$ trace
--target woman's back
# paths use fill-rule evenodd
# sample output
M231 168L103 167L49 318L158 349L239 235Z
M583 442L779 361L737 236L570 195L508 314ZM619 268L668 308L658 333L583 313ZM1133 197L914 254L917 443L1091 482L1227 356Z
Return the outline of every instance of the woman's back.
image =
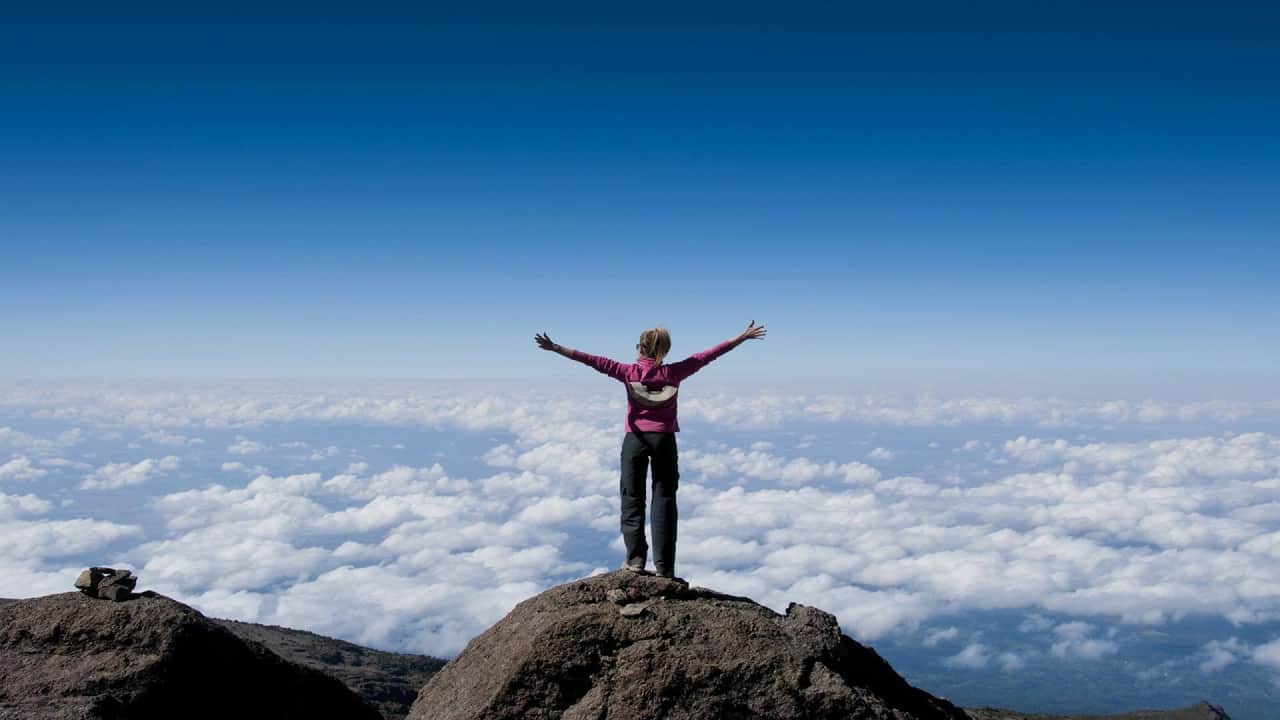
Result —
M652 531L655 569L659 575L674 577L677 510L676 495L679 477L676 433L679 429L677 415L678 392L681 382L717 358L746 340L763 337L766 331L752 322L743 333L712 348L670 365L661 363L670 347L670 338L664 327L645 330L636 346L638 354L636 363L624 363L557 345L543 332L534 337L540 347L581 362L623 383L628 395L624 437L620 457L621 531L627 552L623 568L644 573L648 548L644 533L645 479L651 464L653 471Z

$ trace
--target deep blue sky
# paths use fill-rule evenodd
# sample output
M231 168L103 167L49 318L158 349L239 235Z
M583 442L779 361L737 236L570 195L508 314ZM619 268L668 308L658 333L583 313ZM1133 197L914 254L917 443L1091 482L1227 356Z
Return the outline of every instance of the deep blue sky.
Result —
M664 322L681 356L734 334L753 317L771 332L732 372L825 375L881 368L1026 370L1064 368L1272 370L1280 350L1276 281L1280 260L1280 14L1261 3L1186 6L1086 3L1048 10L1032 4L709 4L467 5L461 9L336 6L267 9L223 3L203 9L141 6L7 10L0 31L0 372L4 376L532 376L569 371L534 350L534 331L594 352L626 358L641 328Z

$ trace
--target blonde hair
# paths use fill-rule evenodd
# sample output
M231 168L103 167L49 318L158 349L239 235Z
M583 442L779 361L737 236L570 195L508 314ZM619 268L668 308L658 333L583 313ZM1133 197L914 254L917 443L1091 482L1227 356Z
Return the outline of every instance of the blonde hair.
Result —
M669 352L671 345L670 335L666 328L661 326L645 330L641 333L637 349L645 356L651 358L660 363Z

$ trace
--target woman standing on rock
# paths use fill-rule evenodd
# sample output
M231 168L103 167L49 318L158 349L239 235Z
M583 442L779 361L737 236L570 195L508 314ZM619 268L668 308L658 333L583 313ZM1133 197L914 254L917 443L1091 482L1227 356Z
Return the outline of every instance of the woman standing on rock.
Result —
M740 335L670 366L662 363L671 346L669 331L661 327L644 330L637 344L637 362L625 365L608 358L592 355L554 343L545 332L534 336L539 347L583 363L623 383L629 395L621 454L621 530L626 548L624 569L644 573L648 548L645 540L644 517L646 494L645 483L648 466L652 460L653 499L650 520L653 542L655 570L659 576L674 578L677 512L676 495L679 477L675 434L679 429L677 418L677 395L680 383L715 359L749 339L762 338L767 331L752 321Z

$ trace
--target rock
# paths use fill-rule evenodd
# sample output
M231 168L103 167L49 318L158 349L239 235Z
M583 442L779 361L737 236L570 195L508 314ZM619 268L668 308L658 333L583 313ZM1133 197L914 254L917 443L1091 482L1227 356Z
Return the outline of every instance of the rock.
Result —
M101 578L101 569L92 567L81 572L74 584L77 589L90 594L96 594L97 585Z
M631 603L620 608L620 614L624 617L638 617L654 602L662 598L660 598L639 603Z
M129 588L121 586L99 588L98 594L100 598L116 602L121 602L130 599L132 594Z
M130 598L138 580L129 570L119 570L112 568L95 566L81 572L75 582L75 587L87 595L119 602Z
M154 593L144 593L125 602L103 602L78 591L0 604L0 720L58 720L85 719L138 720L289 719L378 720L379 714L334 677L285 661L258 643L246 642L192 608Z
M517 605L505 618L479 636L425 685L409 713L410 720L625 719L685 718L707 720L722 718L820 719L968 720L961 709L912 687L873 651L842 634L834 616L820 610L793 604L783 616L748 599L726 595L653 576L618 571L558 586Z
M98 586L99 597L115 601L119 601L130 598L138 579L129 570L116 570L107 568L110 572L104 575Z

